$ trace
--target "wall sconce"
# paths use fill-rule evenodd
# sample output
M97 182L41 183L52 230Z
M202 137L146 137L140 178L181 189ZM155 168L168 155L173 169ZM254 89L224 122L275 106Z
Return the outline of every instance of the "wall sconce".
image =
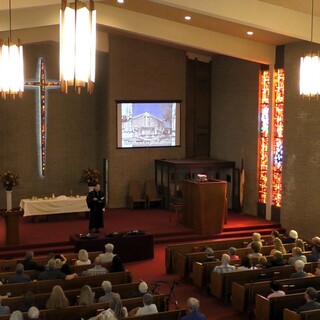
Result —
M67 4L67 0L61 0L60 21L60 74L61 88L62 92L67 93L68 91L68 86L73 86L75 92L80 93L81 91L81 87L87 86L87 92L92 93L94 88L95 76L95 64L96 42L96 12L94 8L93 0L89 0L89 7L84 3L78 0L68 6Z
M23 55L23 49L20 38L17 41L17 45L12 42L11 32L12 34L11 25L11 0L9 0L9 36L7 42L0 40L0 89L1 95L5 100L7 95L12 95L13 99L17 94L20 98L24 90L24 78Z

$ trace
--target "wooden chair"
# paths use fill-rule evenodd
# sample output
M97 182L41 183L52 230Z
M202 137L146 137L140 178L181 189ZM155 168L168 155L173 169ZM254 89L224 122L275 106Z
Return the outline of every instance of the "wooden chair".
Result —
M135 204L138 204L143 206L144 209L146 206L146 202L145 197L142 196L142 194L139 182L137 181L130 181L129 183L127 200L127 204L128 208L133 209L134 209Z
M163 200L162 196L158 193L156 186L156 184L154 180L147 180L146 183L146 192L147 208L151 208L150 207L152 203L158 204L156 203L160 204L161 207L163 207Z

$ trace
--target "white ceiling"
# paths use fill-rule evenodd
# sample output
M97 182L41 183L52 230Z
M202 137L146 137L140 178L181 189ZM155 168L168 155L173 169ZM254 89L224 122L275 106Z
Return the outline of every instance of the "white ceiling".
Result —
M95 0L95 7L97 11L97 19L100 27L108 32L118 32L141 38L167 43L174 46L183 47L190 51L210 55L214 53L220 53L258 62L272 64L274 60L275 46L302 40L310 41L311 33L311 8L312 0L125 0L125 4L118 4L116 0ZM53 38L56 29L50 29L59 25L59 14L60 0L12 0L12 27L14 34L20 37L20 31L23 42L32 41L32 33L36 41L47 36L51 39L50 33L42 30L51 30ZM9 0L0 0L0 33L5 34L9 28L9 13L8 6ZM314 35L313 40L320 43L320 0L314 0ZM187 22L183 19L185 15L191 15L191 21ZM251 37L247 36L246 32L250 30L255 34ZM36 36L39 31L42 36ZM31 35L26 35L27 31Z

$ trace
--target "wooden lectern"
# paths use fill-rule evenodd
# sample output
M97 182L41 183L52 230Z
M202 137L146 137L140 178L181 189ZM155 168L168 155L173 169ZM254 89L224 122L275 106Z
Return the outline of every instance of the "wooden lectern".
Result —
M19 233L19 217L22 216L22 211L18 210L13 210L11 211L5 211L1 212L1 214L4 218L5 219L6 237L6 244L9 245L15 245L19 244L20 240Z
M193 228L197 234L206 235L214 235L222 232L225 219L226 219L226 195L227 185L226 181L216 180L211 180L207 182L202 182L187 180L183 182L182 191L182 223L189 227Z

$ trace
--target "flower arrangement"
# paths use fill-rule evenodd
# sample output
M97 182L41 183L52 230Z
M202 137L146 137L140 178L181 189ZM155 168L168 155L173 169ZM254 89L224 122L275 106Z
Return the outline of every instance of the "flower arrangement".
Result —
M88 184L88 186L92 186L99 182L100 176L100 172L96 169L91 168L87 168L83 170L81 174L80 182L83 182Z
M13 187L19 185L18 180L20 177L19 175L10 171L6 171L2 174L0 174L0 179L6 191L11 191Z

